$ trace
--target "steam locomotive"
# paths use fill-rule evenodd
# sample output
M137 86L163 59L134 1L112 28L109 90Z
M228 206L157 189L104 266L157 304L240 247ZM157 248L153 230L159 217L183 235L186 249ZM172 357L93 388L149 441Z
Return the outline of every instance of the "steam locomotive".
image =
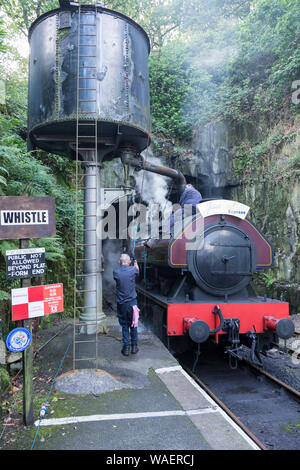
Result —
M183 219L183 225L176 229L169 239L160 238L138 241L135 247L134 255L140 265L141 277L137 287L143 319L173 352L182 352L196 345L196 362L200 353L200 345L210 340L225 347L231 367L235 368L239 359L247 358L254 362L261 364L261 353L271 348L278 338L289 339L294 333L294 325L289 316L289 303L264 297L257 296L250 282L254 273L263 269L271 268L273 264L273 248L270 242L247 216L250 207L231 200L215 199L217 200L203 200L198 204L196 213Z

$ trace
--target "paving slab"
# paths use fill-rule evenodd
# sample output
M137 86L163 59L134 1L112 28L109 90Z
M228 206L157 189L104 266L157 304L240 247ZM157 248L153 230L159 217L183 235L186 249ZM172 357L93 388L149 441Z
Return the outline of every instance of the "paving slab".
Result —
M139 353L125 358L121 353L121 331L116 317L110 315L107 319L107 334L98 335L98 346L99 360L97 364L92 361L83 361L84 368L72 370L72 347L66 357L63 369L56 379L54 386L55 392L60 398L45 418L34 423L39 429L34 449L39 450L72 450L179 450L231 450L258 449L255 445L187 374L157 337L140 324L139 329ZM73 331L70 327L56 342L56 357L61 357L66 347L72 340ZM92 343L82 343L81 357L91 357ZM84 341L86 335L81 335Z

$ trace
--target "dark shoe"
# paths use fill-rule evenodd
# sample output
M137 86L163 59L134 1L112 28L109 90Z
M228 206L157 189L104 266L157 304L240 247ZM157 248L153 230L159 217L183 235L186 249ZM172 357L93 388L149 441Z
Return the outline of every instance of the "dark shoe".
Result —
M136 354L139 350L138 346L135 344L131 346L131 352L132 354Z
M130 349L129 345L124 345L121 351L121 353L125 356L129 356L129 353Z

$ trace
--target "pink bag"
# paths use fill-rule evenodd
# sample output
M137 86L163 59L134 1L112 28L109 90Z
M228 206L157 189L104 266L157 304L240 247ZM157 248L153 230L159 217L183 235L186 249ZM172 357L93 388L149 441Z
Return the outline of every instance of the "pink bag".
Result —
M132 323L131 327L136 327L138 326L139 314L140 311L137 305L134 305L133 308L133 314Z

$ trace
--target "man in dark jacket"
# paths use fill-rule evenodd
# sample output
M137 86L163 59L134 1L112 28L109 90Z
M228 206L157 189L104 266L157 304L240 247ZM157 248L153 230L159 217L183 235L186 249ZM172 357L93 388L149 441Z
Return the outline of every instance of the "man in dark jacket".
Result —
M202 201L202 197L201 193L192 186L192 184L186 184L185 189L182 194L179 202L182 208L183 208L185 204L192 204L190 205L195 206Z
M177 210L174 214L171 215L170 222L170 227L174 227L174 220L180 216L181 218L184 213L184 206L186 205L190 205L192 209L192 214L196 214L196 206L201 202L202 198L202 197L201 193L197 190L190 184L186 184L185 188L180 198L179 204L181 205L181 209Z
M120 266L113 271L113 276L116 282L116 290L117 312L118 319L122 329L122 335L123 347L121 351L123 355L128 356L130 349L130 342L131 344L131 353L135 355L138 351L138 336L137 327L132 327L133 310L133 306L137 305L137 296L135 288L136 279L139 273L139 268L137 262L135 261L133 266L131 266L131 260L128 254L122 254L120 258Z

